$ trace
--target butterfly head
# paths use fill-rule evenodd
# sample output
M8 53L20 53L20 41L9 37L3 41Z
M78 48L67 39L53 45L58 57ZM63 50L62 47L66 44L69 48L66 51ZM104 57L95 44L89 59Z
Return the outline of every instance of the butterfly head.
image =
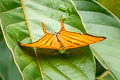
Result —
M55 31L54 36L56 36L57 38L58 35L57 31L56 33Z

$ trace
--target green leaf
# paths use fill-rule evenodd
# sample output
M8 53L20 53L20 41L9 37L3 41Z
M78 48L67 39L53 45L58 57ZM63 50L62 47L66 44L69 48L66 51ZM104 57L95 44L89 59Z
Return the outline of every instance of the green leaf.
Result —
M74 1L76 5L78 10L79 10L79 14L80 14L83 20L85 26L88 33L93 34L94 34L106 37L107 39L102 42L95 44L94 43L91 47L93 51L95 56L105 68L106 69L113 72L115 76L119 79L120 79L120 64L119 66L120 60L120 55L119 57L120 53L120 21L116 19L113 15L106 10L95 2L91 0L74 0Z
M97 1L109 10L113 13L120 19L120 13L119 15L120 11L120 5L119 7L120 3L120 0L97 0Z
M57 1L51 0L25 0L20 2L15 0L11 0L11 2L6 6L10 6L14 4L15 4L14 7L9 8L4 5L3 4L7 4L5 3L10 1L8 0L3 0L2 2L2 7L0 4L1 11L0 15L2 22L3 26L2 27L3 34L8 45L8 46L12 52L13 56L15 59L16 63L21 71L24 80L94 80L95 78L95 65L93 56L90 51L88 47L83 47L70 50L67 50L71 53L67 56L67 54L64 54L52 55L57 52L54 51L49 53L49 50L45 50L32 48L23 47L19 45L20 42L27 39L30 39L30 34L34 42L43 36L43 30L41 26L41 21L44 21L47 31L52 33L56 32L60 30L60 17L63 16L65 25L68 30L73 31L86 33L86 32L83 27L80 17L77 12L71 0L55 0Z
M4 41L3 41L1 42L0 43L0 76L1 80L21 80L22 79L18 70L15 64L14 65L13 59L10 52L7 47Z

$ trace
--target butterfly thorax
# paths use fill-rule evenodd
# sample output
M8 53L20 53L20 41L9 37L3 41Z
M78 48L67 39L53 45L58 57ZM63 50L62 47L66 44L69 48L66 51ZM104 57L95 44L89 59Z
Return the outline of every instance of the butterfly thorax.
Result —
M54 34L54 37L55 35L57 39L58 34L56 31Z
M57 39L59 47L60 50L64 50L64 46L63 45L59 39L58 37L58 33L56 32L55 31L54 35Z

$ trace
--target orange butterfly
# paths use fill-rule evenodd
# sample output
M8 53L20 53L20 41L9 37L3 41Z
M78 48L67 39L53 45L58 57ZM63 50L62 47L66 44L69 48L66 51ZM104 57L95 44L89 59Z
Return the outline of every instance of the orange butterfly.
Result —
M82 34L74 32L67 31L64 26L63 20L61 17L61 28L59 32L57 33L52 34L47 32L45 28L45 26L43 22L42 21L42 25L44 32L44 36L40 39L37 41L30 44L25 44L23 43L19 44L23 46L34 47L43 48L56 49L61 50L61 49L63 50L73 48L75 48L88 45L94 43L98 42L105 39L105 37L98 37L87 34Z

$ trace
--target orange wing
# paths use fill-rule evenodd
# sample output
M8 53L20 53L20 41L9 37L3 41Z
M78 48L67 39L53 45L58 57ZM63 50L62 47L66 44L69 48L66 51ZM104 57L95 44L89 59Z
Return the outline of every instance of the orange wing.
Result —
M58 49L59 47L59 43L56 37L57 36L55 36L52 34L46 32L45 26L43 22L42 21L43 29L45 34L41 39L36 42L30 44L26 44L22 43L19 45L30 47L34 47L45 48Z
M44 48L57 49L67 49L79 47L88 45L94 43L98 42L105 39L104 37L98 37L86 34L82 34L74 32L67 31L64 26L62 18L61 19L61 30L56 34L51 34L46 32L48 31L46 31L44 23L42 21L43 29L45 34L41 39L36 42L29 44L25 44L23 43L19 44L23 46L34 47Z
M64 26L62 18L61 19L61 29L58 33L58 40L62 43L63 47L63 49L67 49L79 47L88 45L94 43L98 42L105 39L105 37L98 37L87 34L82 34L74 32L66 31L65 27Z

